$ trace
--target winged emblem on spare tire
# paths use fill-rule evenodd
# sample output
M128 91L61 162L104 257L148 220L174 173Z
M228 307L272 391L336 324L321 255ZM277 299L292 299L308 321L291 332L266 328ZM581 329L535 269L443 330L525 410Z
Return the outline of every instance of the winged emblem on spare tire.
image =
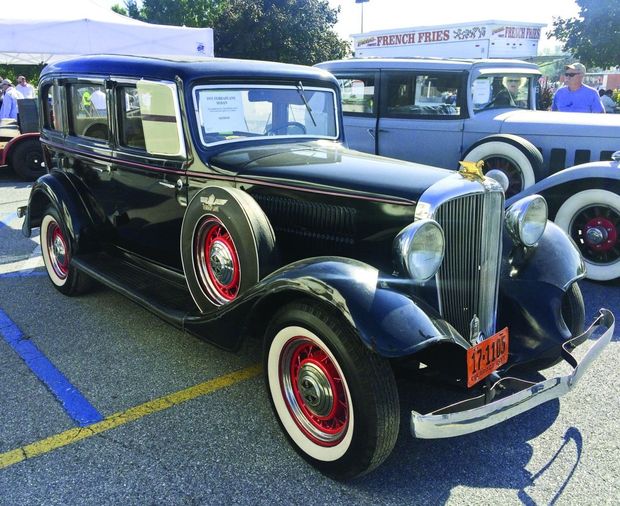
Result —
M204 210L207 211L218 211L220 206L223 206L229 201L225 199L218 199L212 194L207 197L200 197L200 201Z

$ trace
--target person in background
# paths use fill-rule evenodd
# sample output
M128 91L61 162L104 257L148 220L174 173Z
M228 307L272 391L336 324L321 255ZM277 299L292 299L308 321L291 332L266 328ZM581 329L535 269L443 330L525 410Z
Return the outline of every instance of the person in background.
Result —
M521 95L521 86L523 85L523 81L520 77L508 76L504 78L504 86L507 88L516 107L524 108L528 107L527 101Z
M582 83L585 76L586 70L585 66L580 63L575 63L565 66L565 86L557 90L554 96L552 106L552 111L569 112L580 112L603 113L605 112L597 91L593 88Z
M21 94L17 91L10 80L5 79L1 81L0 86L3 93L3 100L2 105L0 108L0 119L8 118L12 119L16 119L18 114L17 103L18 99L22 98Z
M23 98L35 98L35 90L33 86L27 82L25 76L18 76L17 81L18 84L15 87L18 92L20 92Z
M599 93L601 101L606 113L615 113L617 104L613 99L613 90L609 89L608 90L600 89Z

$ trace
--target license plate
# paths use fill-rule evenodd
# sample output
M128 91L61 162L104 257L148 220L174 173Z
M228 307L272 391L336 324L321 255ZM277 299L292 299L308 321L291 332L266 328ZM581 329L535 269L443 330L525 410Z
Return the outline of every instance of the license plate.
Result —
M507 327L467 350L467 386L471 387L486 377L508 361L508 351L509 333Z

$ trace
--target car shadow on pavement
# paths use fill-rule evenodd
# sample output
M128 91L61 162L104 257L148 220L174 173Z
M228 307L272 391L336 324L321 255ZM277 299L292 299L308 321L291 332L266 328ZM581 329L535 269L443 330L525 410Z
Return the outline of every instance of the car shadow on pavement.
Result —
M435 404L438 398L444 395L445 389L415 380L399 380L399 391L401 402L401 429L394 451L384 464L369 475L355 481L355 486L364 489L376 489L380 483L382 491L391 496L388 502L444 504L455 487L461 486L485 489L509 489L526 498L526 488L534 485L535 476L526 468L533 454L532 446L528 442L547 430L558 417L560 404L557 399L546 403L523 414L480 432L454 438L430 440L413 439L410 432L410 409L414 407L424 414L426 405ZM412 497L412 492L419 493L419 497Z

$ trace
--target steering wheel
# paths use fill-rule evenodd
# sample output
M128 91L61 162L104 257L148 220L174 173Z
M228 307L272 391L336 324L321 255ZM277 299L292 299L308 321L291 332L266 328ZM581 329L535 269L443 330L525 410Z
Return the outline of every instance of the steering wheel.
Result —
M268 135L289 134L288 128L298 129L300 134L306 134L307 131L304 125L298 122L291 121L275 128L272 126L267 126L265 130L265 134ZM295 134L294 130L291 134Z

